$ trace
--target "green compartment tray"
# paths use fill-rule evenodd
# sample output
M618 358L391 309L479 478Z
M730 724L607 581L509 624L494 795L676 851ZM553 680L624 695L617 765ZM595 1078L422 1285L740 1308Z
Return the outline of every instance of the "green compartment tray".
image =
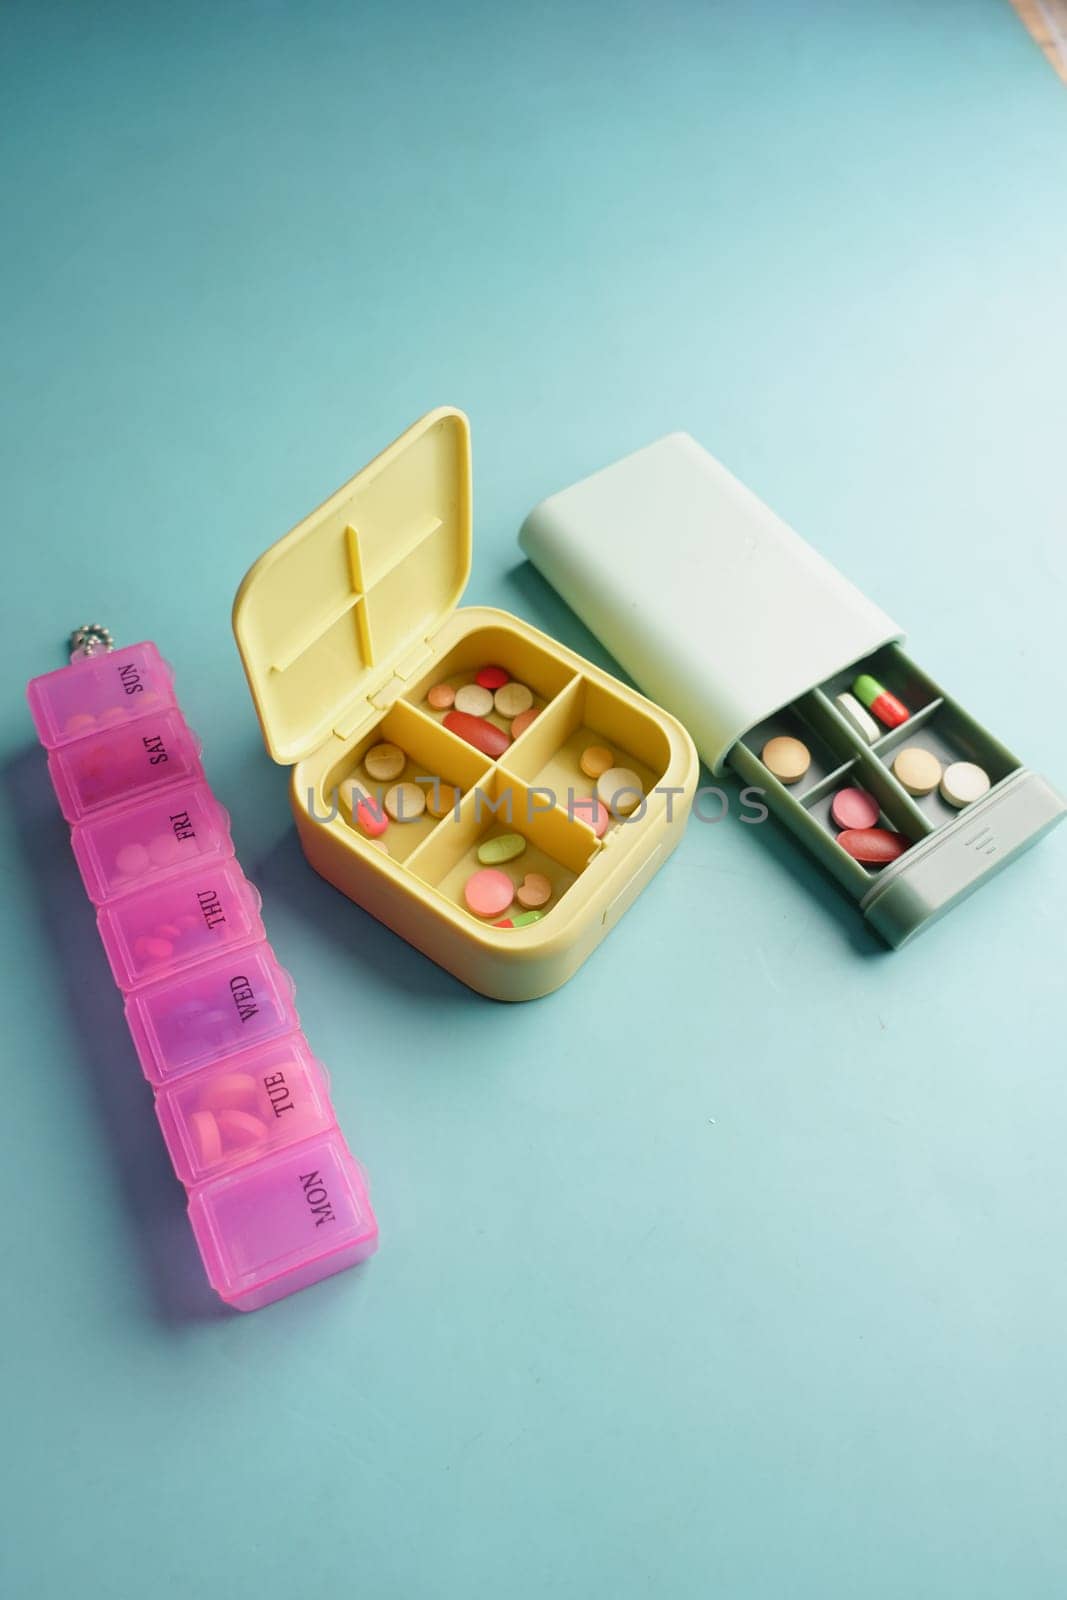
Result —
M928 677L896 643L891 643L844 670L756 726L732 747L726 762L744 781L763 790L766 805L809 849L851 897L890 946L899 947L1033 844L1065 814L1064 802L1044 779L1028 769L1001 743ZM830 812L834 795L846 785L866 789L880 805L879 825L900 832L910 841L908 851L887 866L868 868L841 848ZM936 791L922 797L911 796L891 771L892 757L904 746L926 749L944 766L956 761L973 761L988 773L992 787L982 799L957 810ZM909 720L868 744L839 713L834 700L863 671L871 674L910 708ZM759 757L768 739L787 734L801 739L813 754L810 768L800 783L787 787L777 780Z

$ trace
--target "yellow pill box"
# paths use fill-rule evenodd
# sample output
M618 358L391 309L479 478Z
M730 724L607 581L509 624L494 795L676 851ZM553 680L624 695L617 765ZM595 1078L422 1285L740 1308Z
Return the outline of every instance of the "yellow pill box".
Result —
M442 407L429 413L258 559L240 586L233 609L234 630L268 752L292 768L290 801L306 858L330 883L475 990L499 1000L524 1000L546 994L567 980L603 939L680 841L695 791L699 760L689 734L674 717L513 614L487 607L456 607L469 578L472 536L470 426L461 411ZM497 665L533 692L537 715L495 760L443 726L447 711L430 709L425 696L435 684L468 685L486 665ZM462 892L485 841L504 832L523 835L527 849L506 867L517 884L529 872L549 877L553 893L539 921L513 928L484 922L467 909ZM407 762L395 781L418 783L431 798L451 785L458 793L454 809L391 824L377 841L353 827L344 797L348 778L378 798L383 791L362 764L368 751L383 741L400 747ZM596 783L581 771L581 753L591 745L609 747L617 765L637 775L644 795L631 816L614 815L601 838L586 819ZM484 719L506 733L510 722L492 710Z

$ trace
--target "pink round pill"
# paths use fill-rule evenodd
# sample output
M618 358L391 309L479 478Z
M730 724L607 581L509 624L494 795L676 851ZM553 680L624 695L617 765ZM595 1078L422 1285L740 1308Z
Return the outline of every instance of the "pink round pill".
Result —
M500 869L486 868L475 872L464 884L464 897L470 910L480 917L487 918L499 917L512 903L516 890L510 877Z
M143 845L136 843L129 843L120 848L115 859L115 864L119 872L126 876L138 876L146 870L151 863L149 852Z
M200 1098L202 1106L209 1110L218 1110L255 1102L257 1093L257 1081L251 1074L235 1072L218 1074L206 1085Z
M151 960L165 960L173 954L173 943L166 938L154 937L146 937L138 941L144 955Z
M153 837L150 841L147 848L151 861L157 865L168 865L177 858L180 853L180 844L172 833L162 833Z
M873 828L877 823L880 811L877 801L866 791L857 787L848 787L837 791L831 805L832 820L841 830Z
M247 1147L257 1143L265 1136L266 1126L260 1119L245 1111L234 1109L227 1109L218 1111L217 1120L219 1130L228 1143L240 1147Z
M608 828L611 818L607 807L595 796L574 799L571 806L571 814L574 819L583 822L592 828L597 839L602 837Z
M211 1166L220 1159L222 1148L219 1128L214 1116L207 1110L198 1110L191 1113L189 1120L189 1127L193 1137L200 1166Z

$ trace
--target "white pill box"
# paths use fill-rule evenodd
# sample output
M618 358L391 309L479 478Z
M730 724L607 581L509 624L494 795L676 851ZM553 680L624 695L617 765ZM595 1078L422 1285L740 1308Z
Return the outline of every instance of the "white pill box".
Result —
M1065 803L1043 778L1030 771L901 649L902 630L687 434L676 432L539 503L521 529L520 544L532 561L644 690L686 723L703 758L716 775L728 767L764 791L766 804L818 858L890 945L900 946L1016 857L1062 818ZM830 808L838 789L865 788L879 804L879 825L903 834L909 848L882 868L864 866L839 846ZM958 811L937 792L913 797L892 773L894 753L916 745L946 763L970 761L987 771L992 785L984 797ZM909 709L907 721L869 741L840 711L836 698L863 672L874 677ZM807 745L813 759L803 779L787 788L770 773L759 754L775 735L794 735Z

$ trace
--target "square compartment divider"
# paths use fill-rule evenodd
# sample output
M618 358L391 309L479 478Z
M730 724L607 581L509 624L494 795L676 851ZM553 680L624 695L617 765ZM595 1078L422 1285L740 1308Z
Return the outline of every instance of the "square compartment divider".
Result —
M473 918L462 896L467 878L481 867L476 850L486 839L506 834L520 834L528 844L522 855L501 866L518 884L527 873L542 873L553 883L553 895L542 914L547 917L603 848L585 823L567 816L565 809L549 804L515 775L499 765L486 780L463 797L456 815L445 816L409 859L407 867Z
M327 770L318 800L318 815L325 817L337 806L337 825L342 826L369 849L377 848L356 829L350 827L337 793L345 779L354 778L379 800L393 785L372 779L362 763L366 754L374 745L385 742L395 744L408 758L404 771L393 782L413 782L430 792L434 779L468 793L492 771L492 763L482 754L404 700L400 700ZM411 821L391 821L383 840L390 857L403 863L434 830L438 820L427 811Z

